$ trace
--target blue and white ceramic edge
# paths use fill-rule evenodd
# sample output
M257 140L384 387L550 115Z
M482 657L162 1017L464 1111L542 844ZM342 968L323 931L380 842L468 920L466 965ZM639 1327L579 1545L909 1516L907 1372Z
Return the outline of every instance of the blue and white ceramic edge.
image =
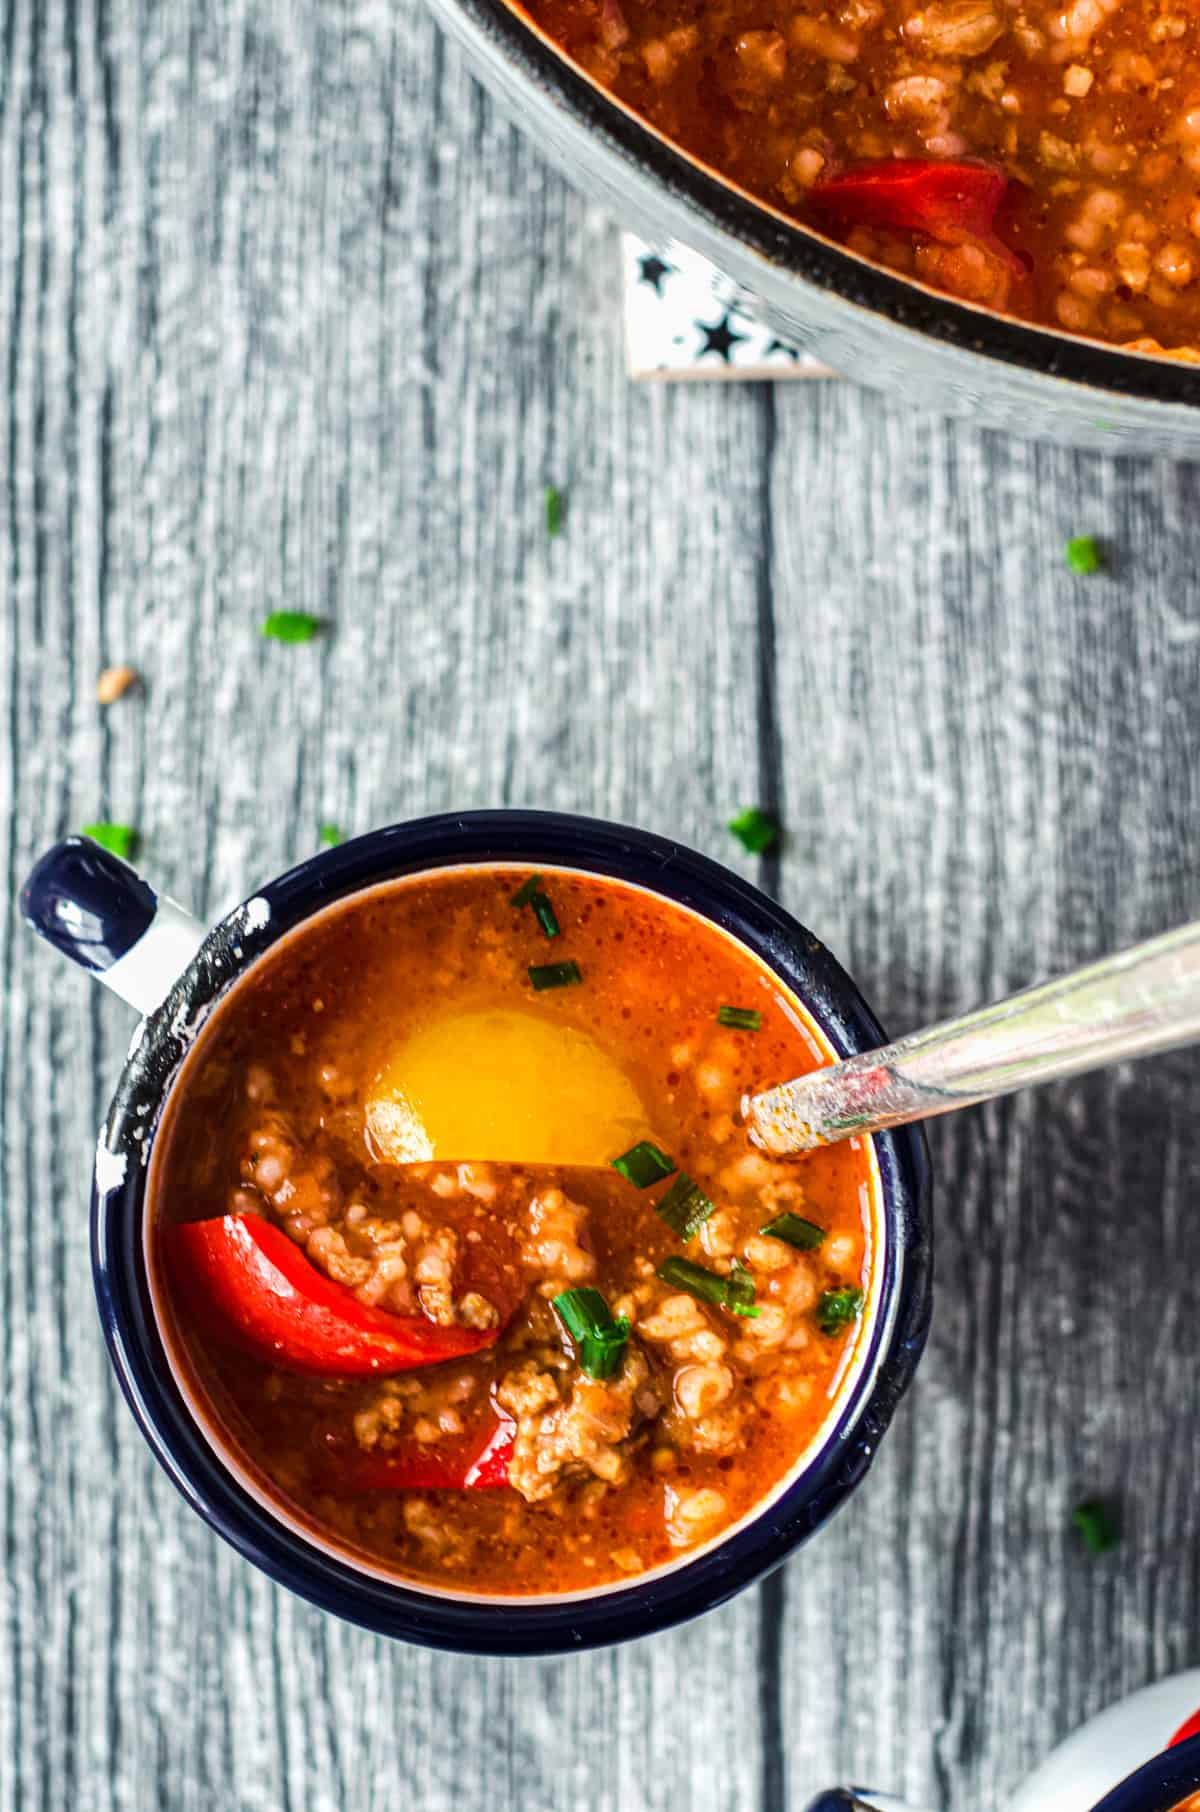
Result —
M1095 1715L1057 1747L1004 1805L1004 1812L1171 1812L1182 1798L1200 1789L1200 1735L1167 1749L1172 1736L1200 1707L1200 1669L1192 1669L1151 1684ZM898 1799L863 1788L845 1788L828 1790L809 1805L808 1812L917 1812ZM947 1808L945 1812L963 1812L963 1808Z
M1065 1740L1034 1773L1017 1794L1007 1812L1115 1812L1166 1812L1184 1795L1200 1788L1200 1739L1193 1739L1170 1750L1165 1747L1173 1734L1200 1706L1200 1669L1190 1669L1147 1686L1100 1712Z
M1094 1812L1169 1812L1186 1796L1200 1790L1200 1737L1192 1738L1152 1759L1123 1781L1097 1805Z
M193 958L205 937L205 928L173 900L157 894L129 864L87 837L71 836L40 857L21 891L21 914L39 935L92 974L141 1014L152 1013Z

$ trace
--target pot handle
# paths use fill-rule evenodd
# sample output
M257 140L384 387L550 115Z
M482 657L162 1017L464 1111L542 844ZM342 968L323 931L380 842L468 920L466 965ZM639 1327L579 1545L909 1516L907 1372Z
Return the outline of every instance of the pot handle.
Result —
M156 893L130 865L89 838L73 835L46 852L32 868L20 895L21 912L36 933L91 973L141 1014L153 1013L194 956L206 935L204 928L178 904Z

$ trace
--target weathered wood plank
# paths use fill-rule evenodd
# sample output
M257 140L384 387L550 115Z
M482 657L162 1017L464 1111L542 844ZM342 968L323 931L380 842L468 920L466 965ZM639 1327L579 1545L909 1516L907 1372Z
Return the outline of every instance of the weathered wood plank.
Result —
M1200 612L1190 572L1195 471L1150 464L1115 466L886 413L845 387L782 398L776 485L776 603L790 844L783 863L785 899L846 955L890 1028L904 1031L1196 914L1200 891L1183 822L1195 807L1197 764L1191 713ZM896 1783L922 1802L990 1806L1084 1714L1193 1656L1198 1635L1188 1380L1197 1364L1196 1284L1182 1258L1188 1202L1200 1181L1190 1130L1198 1060L1184 1053L937 1124L931 1135L938 1178L939 1299L929 1357L873 1477L813 1560L788 1570L785 1709L798 1728L792 1779L798 1793L837 1773ZM1118 1555L1096 1561L1070 1539L1070 1507L1094 1491L1122 1501L1128 1535ZM1083 583L1066 574L1060 549L1071 533L1114 536L1113 574Z

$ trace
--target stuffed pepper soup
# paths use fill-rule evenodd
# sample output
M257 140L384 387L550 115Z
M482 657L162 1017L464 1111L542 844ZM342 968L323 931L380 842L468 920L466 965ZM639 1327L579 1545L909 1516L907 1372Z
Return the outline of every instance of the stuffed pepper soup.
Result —
M879 1184L870 1143L851 1141L788 1164L752 1148L738 1113L743 1094L815 1068L834 1056L803 1006L755 955L707 920L651 892L595 874L504 865L444 869L384 884L327 909L277 942L216 1007L181 1070L152 1151L147 1239L155 1304L176 1375L210 1441L276 1515L375 1574L462 1594L544 1596L610 1585L695 1556L776 1495L816 1450L857 1370L877 1298Z

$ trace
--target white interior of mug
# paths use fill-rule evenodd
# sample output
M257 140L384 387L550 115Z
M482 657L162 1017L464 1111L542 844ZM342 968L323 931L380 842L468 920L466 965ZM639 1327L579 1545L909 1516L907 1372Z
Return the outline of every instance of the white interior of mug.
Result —
M821 1424L791 1467L740 1519L701 1544L644 1573L583 1590L545 1594L478 1593L433 1585L368 1559L351 1545L337 1541L290 1507L279 1490L227 1436L186 1358L163 1287L149 1205L155 1197L159 1155L157 1135L151 1151L143 1203L142 1251L156 1326L175 1384L203 1438L223 1468L256 1504L303 1543L367 1576L439 1600L518 1608L586 1601L629 1591L688 1567L732 1541L778 1503L825 1449L868 1362L881 1312L887 1233L881 1179L872 1140L865 1141L871 1183L859 1191L865 1235L866 1298L853 1344L848 1347L828 1393L830 1403ZM223 1010L253 975L313 927L370 899L448 872L529 874L529 863L490 861L439 865L365 887L309 916L250 963L207 1015L160 1108L155 1133L161 1128L168 1106L219 1031ZM838 1055L812 1014L779 974L746 943L693 908L622 877L619 885L664 903L718 933L767 975L803 1039L822 1063L836 1062ZM541 873L595 878L595 872L558 864L540 864ZM855 1139L847 1143L859 1150L864 1142Z

